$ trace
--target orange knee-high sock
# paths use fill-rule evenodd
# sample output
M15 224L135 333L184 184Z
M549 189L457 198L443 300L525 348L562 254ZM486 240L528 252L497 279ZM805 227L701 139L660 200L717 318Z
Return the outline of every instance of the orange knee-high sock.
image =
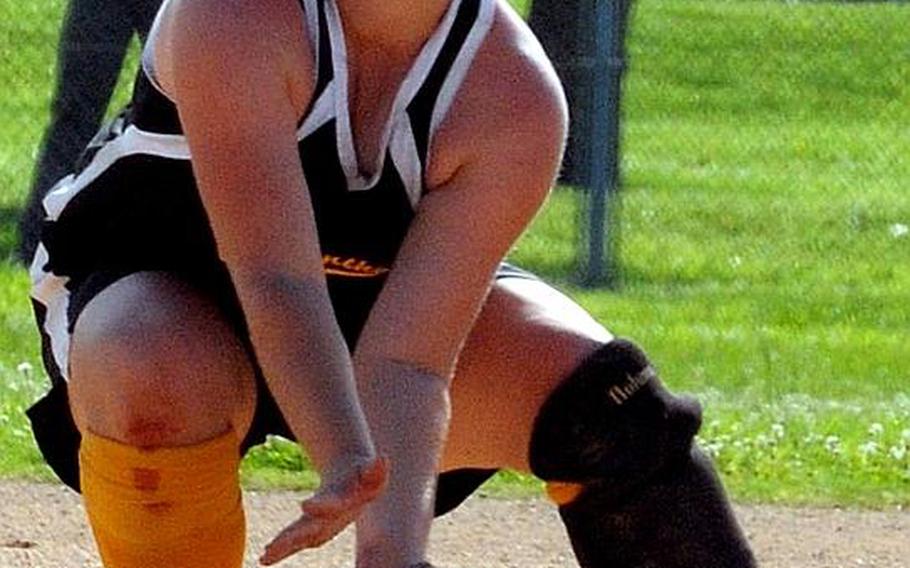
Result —
M81 483L86 509L104 566L108 568L238 568L242 565L245 543L245 523L238 477L239 455L237 438L234 431L199 445L143 450L85 432L79 452Z
M578 483L551 481L546 484L546 491L549 498L552 502L559 506L568 505L577 499L584 490L584 485Z

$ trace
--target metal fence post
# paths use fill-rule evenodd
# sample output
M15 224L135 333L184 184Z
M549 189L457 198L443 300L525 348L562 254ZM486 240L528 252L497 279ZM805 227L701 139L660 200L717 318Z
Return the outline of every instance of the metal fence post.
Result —
M631 0L588 0L583 3L578 21L580 36L594 38L581 62L590 72L579 74L581 82L586 83L580 91L588 95L579 106L580 137L584 142L582 175L587 197L585 237L586 260L582 275L582 284L589 287L604 285L615 286L617 282L617 263L615 257L616 231L612 224L614 207L619 186L619 166L621 81L625 65L624 58L625 29Z

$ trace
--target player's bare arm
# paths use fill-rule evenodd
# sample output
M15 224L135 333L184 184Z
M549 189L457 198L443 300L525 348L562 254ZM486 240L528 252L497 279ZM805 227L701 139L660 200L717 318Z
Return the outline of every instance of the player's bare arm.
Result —
M534 40L523 34L510 11L501 8L489 37L476 59L458 99L433 142L427 192L418 205L415 218L384 289L366 325L354 359L364 407L380 451L391 456L391 475L387 493L373 504L358 523L358 567L402 567L423 561L433 510L433 484L445 438L449 411L448 387L460 349L487 294L497 266L546 198L558 167L565 135L566 113L562 90Z
M329 304L312 210L296 148L295 125L312 92L312 55L293 23L300 20L298 3L287 0L269 0L254 3L198 0L173 3L174 17L181 25L163 28L162 49L158 54L162 82L174 96L193 156L193 169L221 256L228 267L242 305L256 353L272 391L296 437L302 441L323 476L324 491L317 496L316 507L307 513L307 528L291 543L298 548L322 543L351 521L363 503L377 494L382 486L383 466L376 456L355 390L351 362Z

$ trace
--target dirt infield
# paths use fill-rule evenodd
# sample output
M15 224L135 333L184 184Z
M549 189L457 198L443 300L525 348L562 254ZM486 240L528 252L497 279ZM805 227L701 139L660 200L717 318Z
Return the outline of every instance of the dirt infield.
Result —
M873 512L748 506L736 508L764 568L838 568L847 567L910 568L910 512ZM568 544L553 508L541 500L506 501L474 497L455 512L437 522L434 530L431 558L442 568L576 568ZM77 495L59 486L0 482L0 568L100 568ZM255 555L269 536L294 516L299 495L282 492L245 494L250 528L250 550L246 566L255 567ZM352 568L351 535L349 531L324 548L297 556L280 566L322 568Z

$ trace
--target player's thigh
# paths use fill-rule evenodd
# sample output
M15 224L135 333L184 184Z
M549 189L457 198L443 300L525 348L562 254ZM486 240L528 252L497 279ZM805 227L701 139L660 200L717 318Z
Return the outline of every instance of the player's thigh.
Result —
M552 391L582 360L599 346L611 340L612 336L583 309L566 296L539 280L512 277L497 280L461 354L452 386L452 416L448 440L442 466L444 470L466 467L528 469L527 452L534 420L540 407Z
M254 372L249 356L234 328L217 304L203 291L169 273L141 272L120 279L104 289L85 306L75 325L70 351L70 403L78 426L127 443L174 445L196 443L233 427L241 437L249 426L256 398Z

